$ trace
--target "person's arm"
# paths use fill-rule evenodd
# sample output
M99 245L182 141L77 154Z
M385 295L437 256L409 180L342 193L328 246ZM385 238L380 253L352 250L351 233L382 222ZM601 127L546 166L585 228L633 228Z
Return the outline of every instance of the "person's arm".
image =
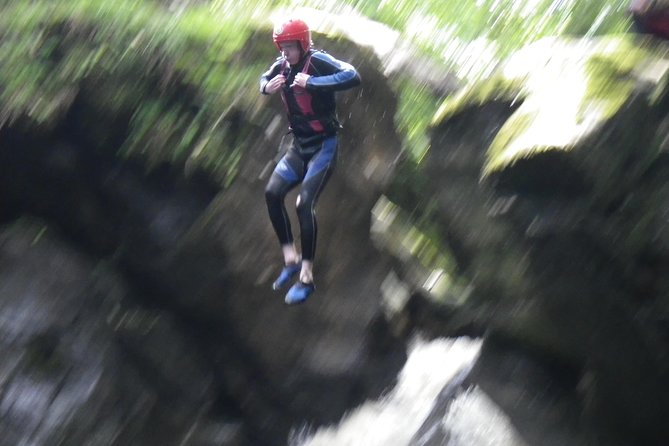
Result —
M321 52L314 52L311 57L311 61L315 71L306 81L306 88L311 90L332 91L336 91L345 90L360 85L361 79L356 69L350 64L336 59L327 53Z
M285 77L281 72L284 65L283 59L279 58L273 64L266 72L261 75L259 85L260 92L266 95L275 93L285 82Z

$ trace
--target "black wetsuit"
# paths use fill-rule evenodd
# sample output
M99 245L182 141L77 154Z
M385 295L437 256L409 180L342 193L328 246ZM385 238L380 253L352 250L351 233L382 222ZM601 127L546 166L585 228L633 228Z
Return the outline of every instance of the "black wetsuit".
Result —
M340 126L336 117L335 92L360 85L360 78L354 67L321 51L309 50L295 67L291 67L283 57L277 59L260 80L260 89L263 94L267 82L279 74L284 74L286 78L281 94L287 113L291 131L294 137L294 143L277 165L267 185L265 193L269 216L280 243L284 245L293 243L293 237L289 218L284 203L285 195L301 182L301 187L298 199L297 210L301 233L302 259L313 261L316 247L317 227L315 216L315 205L335 166L338 146L337 132ZM306 88L296 86L290 87L299 72L310 74Z

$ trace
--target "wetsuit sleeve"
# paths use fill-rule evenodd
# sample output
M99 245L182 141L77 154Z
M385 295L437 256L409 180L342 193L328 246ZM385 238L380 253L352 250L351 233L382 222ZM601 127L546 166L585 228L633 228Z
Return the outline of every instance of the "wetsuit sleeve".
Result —
M266 72L261 75L259 84L259 88L261 93L266 95L265 88L266 84L273 78L280 73L283 65L283 59L279 58L272 65Z
M345 90L357 86L362 82L357 71L351 64L337 60L329 54L321 52L315 52L311 57L311 62L314 67L314 71L308 80L306 85L308 90L323 91L336 91Z

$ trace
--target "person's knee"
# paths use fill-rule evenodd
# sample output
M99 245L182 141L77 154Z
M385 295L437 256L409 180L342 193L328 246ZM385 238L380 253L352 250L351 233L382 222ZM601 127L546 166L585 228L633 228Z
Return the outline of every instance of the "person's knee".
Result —
M306 216L310 217L313 211L313 207L314 205L313 200L310 195L303 192L298 195L296 202L296 208L298 215L302 216Z
M267 203L270 204L280 202L283 200L283 196L281 195L280 191L275 188L271 187L271 185L268 185L265 190L265 198Z

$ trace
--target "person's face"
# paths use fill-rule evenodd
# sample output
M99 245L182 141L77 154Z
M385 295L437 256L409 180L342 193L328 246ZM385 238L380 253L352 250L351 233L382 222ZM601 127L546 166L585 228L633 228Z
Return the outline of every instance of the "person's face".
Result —
M279 44L282 53L290 65L294 65L298 63L300 59L301 55L301 49L299 43L296 41L289 42L282 42Z

